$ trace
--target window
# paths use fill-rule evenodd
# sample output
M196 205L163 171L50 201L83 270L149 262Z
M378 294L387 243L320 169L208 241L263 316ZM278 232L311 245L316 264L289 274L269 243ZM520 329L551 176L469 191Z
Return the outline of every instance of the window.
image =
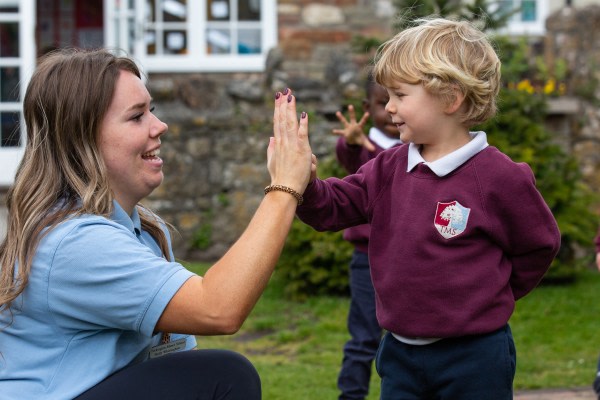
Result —
M24 125L22 115L22 101L27 83L35 63L35 55L33 29L34 20L32 0L1 0L0 5L0 187L12 185L17 167L24 151L25 139Z
M276 20L276 0L106 0L113 6L106 9L105 38L107 46L125 49L137 58L148 72L220 71L260 71L264 69L265 58L270 48L276 45L277 33Z
M519 10L512 16L507 27L501 30L504 33L519 35L543 35L545 32L545 21L548 15L548 0L499 0L499 7L508 12L515 9Z

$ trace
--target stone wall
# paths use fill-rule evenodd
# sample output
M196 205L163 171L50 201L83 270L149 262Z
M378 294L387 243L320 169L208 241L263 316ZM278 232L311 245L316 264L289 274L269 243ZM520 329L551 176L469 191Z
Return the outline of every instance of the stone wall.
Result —
M547 32L544 44L546 63L551 66L559 59L566 60L568 67L567 88L571 101L566 120L569 126L566 146L579 160L585 181L598 193L600 192L600 68L600 5L590 5L580 9L565 7L548 18L546 24Z
M311 143L314 153L320 158L332 154L336 138L329 132L337 125L333 113L342 108L344 97L361 93L364 68L367 56L356 56L350 47L351 38L356 34L384 39L389 33L391 13L380 6L388 2L375 1L339 0L317 4L307 1L278 1L279 46L269 54L265 74L153 74L149 76L149 89L155 100L156 114L169 125L169 133L162 138L161 156L165 161L165 182L145 202L178 230L173 239L177 257L188 259L213 260L221 256L244 230L263 196L263 188L270 182L266 166L266 149L272 130L273 97L276 91L290 86L295 92L300 110L309 112Z

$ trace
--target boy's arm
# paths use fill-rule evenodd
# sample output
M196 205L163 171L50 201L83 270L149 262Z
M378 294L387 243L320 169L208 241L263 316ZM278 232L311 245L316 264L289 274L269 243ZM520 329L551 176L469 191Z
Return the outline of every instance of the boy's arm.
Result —
M510 282L515 300L523 297L537 286L549 268L560 248L561 236L557 223L551 211L535 185L535 179L531 170L525 163L519 166L525 174L515 174L501 182L496 182L501 188L501 194L495 193L496 206L501 205L500 211L496 216L503 237L500 239L506 247L505 251L512 264Z
M371 153L364 147L361 146L348 144L343 137L340 137L336 144L336 156L339 162L348 174L356 173L360 167L370 159L370 154L375 155L377 151Z
M300 220L318 231L336 231L367 223L368 191L362 169L358 174L354 174L341 179L333 177L324 180L316 179L308 185L304 193L304 203L296 208L296 214Z

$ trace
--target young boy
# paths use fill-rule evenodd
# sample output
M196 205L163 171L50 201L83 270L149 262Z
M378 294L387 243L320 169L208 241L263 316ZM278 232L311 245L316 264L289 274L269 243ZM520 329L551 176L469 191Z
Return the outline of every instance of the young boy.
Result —
M369 263L367 254L370 229L368 223L349 228L344 231L344 238L355 246L350 265L350 289L351 299L347 322L348 330L351 336L343 348L344 355L342 365L338 378L339 400L364 400L368 394L373 361L381 338L382 332L376 317L375 295L370 275ZM334 129L333 133L340 136L336 145L336 157L349 174L353 174L365 163L386 149L401 144L398 131L384 107L390 98L384 88L376 83L369 73L366 84L366 97L362 103L364 113L358 123L353 106L348 107L349 121L339 112L335 114L343 125L344 129ZM363 132L364 126L370 116L372 124L367 137Z
M516 301L534 289L548 269L560 246L560 234L554 217L536 188L533 173L526 163L515 163L497 149L488 145L485 132L470 132L471 128L491 118L496 113L496 99L500 84L500 61L484 34L466 22L438 19L419 20L419 25L401 32L380 47L373 70L376 81L387 89L390 98L386 108L397 128L404 145L384 151L353 174L342 179L318 180L314 170L297 215L306 223L318 230L338 230L366 223L370 224L369 256L379 324L387 331L381 342L376 359L376 367L381 379L381 399L422 399L499 400L512 399L512 386L516 364L516 352L508 323ZM292 104L277 100L275 112L295 115Z

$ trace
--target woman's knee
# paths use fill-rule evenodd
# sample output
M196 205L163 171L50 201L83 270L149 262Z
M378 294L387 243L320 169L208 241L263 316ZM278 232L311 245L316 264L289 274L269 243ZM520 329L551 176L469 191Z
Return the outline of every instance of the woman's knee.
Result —
M229 397L226 399L237 400L257 400L261 399L261 381L258 372L251 361L241 354L227 350L195 350L201 355L200 359L203 363L207 362L204 352L208 352L211 359L211 368L214 368L220 378L222 384L228 386Z

